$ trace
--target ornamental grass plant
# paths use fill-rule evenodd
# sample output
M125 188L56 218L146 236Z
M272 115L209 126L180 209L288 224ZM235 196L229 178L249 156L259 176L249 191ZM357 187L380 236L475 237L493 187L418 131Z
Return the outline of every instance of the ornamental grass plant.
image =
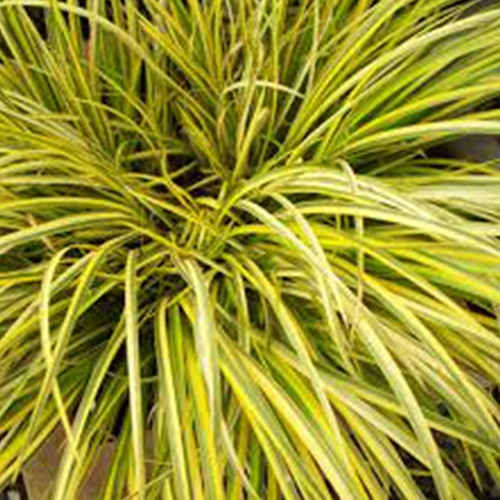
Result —
M0 485L8 484L56 429L64 429L65 443L50 499L73 500L105 442L116 444L100 498L174 499L365 500L469 500L487 497L487 485L500 484L500 178L499 165L441 157L436 146L466 135L500 136L500 5L487 6L468 0L0 0Z

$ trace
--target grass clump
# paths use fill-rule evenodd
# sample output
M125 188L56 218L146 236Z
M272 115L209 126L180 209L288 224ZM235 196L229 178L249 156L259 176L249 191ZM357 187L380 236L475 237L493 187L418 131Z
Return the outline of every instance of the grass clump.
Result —
M55 428L62 425L67 439L51 498L72 500L106 440L117 443L101 498L230 499L477 499L489 481L500 483L500 406L493 393L500 380L500 179L498 165L435 158L430 147L467 134L500 135L500 10L452 0L227 0L111 1L3 0L0 9L0 485L12 480Z

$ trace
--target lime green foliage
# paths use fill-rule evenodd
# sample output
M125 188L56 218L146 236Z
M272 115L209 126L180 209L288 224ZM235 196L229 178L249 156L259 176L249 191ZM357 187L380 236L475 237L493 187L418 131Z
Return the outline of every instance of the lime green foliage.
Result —
M433 159L428 147L467 134L500 135L500 10L452 0L88 0L2 0L0 12L0 485L10 481L55 428L62 425L68 438L52 495L57 500L73 499L104 441L118 443L101 498L228 499L423 499L433 495L445 499L474 499L490 480L500 483L500 406L492 391L500 382L500 175L498 165Z

